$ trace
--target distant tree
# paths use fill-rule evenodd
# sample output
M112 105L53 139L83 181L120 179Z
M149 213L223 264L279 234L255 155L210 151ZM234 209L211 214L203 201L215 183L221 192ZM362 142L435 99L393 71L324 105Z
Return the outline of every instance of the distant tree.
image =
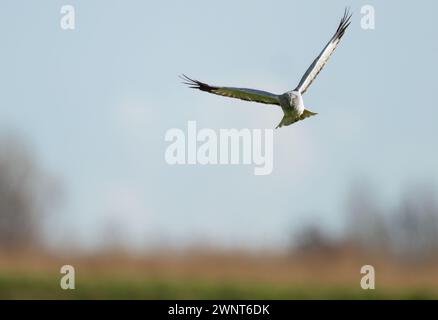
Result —
M319 225L308 225L301 230L293 240L293 251L297 250L298 252L307 253L327 253L331 251L335 244L333 239L328 236Z
M346 203L347 218L346 219L346 236L349 241L370 250L382 250L387 249L389 237L387 216L385 211L382 207L382 205L378 198L377 194L371 184L363 180L353 183L350 188Z
M40 230L44 216L49 200L46 193L48 190L48 180L37 167L35 160L26 146L21 140L8 136L0 137L0 249L5 250L11 250L38 245L40 241Z
M429 185L417 186L411 186L403 193L399 206L392 216L391 231L393 246L397 254L416 259L431 256L435 256L438 251L438 205L434 188Z

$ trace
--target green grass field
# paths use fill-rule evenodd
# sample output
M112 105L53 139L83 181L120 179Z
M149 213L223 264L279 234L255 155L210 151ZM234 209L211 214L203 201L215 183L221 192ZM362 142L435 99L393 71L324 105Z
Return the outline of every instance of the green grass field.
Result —
M262 282L255 283L246 281L220 281L193 279L162 279L118 277L79 277L76 281L76 288L72 290L62 290L57 280L59 275L35 274L3 273L0 277L0 299L7 299L434 299L438 298L437 293L423 288L398 290L377 288L373 290L365 290L344 286L321 286L289 283L281 284Z
M432 261L427 264L403 264L386 256L360 256L349 252L338 255L294 256L265 254L260 256L242 253L212 253L198 252L182 254L161 254L141 256L134 256L116 253L101 255L60 257L44 253L28 253L8 255L0 255L0 299L438 299L438 262ZM363 264L371 264L375 266L376 278L376 290L363 290L360 286L361 275L360 270ZM69 263L75 267L75 290L61 290L60 281L64 275L60 273L60 267Z

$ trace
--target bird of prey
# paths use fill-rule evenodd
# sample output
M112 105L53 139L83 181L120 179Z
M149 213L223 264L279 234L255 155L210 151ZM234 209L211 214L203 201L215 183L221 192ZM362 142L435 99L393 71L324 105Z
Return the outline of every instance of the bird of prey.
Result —
M181 77L183 79L183 83L193 88L208 92L213 94L266 104L278 105L282 108L284 115L281 121L276 128L289 125L306 118L318 114L305 108L302 96L317 76L327 62L329 58L334 51L351 22L351 15L348 9L345 9L344 14L335 33L318 56L309 67L301 79L298 85L294 90L288 91L281 95L259 90L244 88L230 87L212 86L197 80L192 79L183 74Z

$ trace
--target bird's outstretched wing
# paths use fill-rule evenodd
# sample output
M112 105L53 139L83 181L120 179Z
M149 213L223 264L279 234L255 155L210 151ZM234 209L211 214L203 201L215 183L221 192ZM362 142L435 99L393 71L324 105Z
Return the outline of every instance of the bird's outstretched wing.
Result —
M190 78L184 75L180 76L184 81L183 83L187 85L191 88L197 89L218 95L235 98L243 100L250 101L267 104L280 105L280 103L277 95L275 94L259 90L243 88L227 87L223 87L211 86L207 84Z
M303 95L307 89L317 76L324 66L336 48L347 28L351 22L350 20L352 15L350 14L348 9L345 9L344 15L340 22L338 27L335 33L328 43L319 55L313 62L307 70L300 81L300 82L295 91L299 91Z

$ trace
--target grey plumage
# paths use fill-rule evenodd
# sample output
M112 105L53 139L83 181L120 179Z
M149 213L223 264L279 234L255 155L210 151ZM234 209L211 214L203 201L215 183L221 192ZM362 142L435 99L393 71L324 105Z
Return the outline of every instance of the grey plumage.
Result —
M323 68L336 48L351 22L351 15L348 9L345 9L344 14L335 33L318 56L308 68L295 89L280 95L260 90L246 88L211 86L200 81L192 79L184 75L181 76L183 83L192 88L218 95L240 99L242 100L281 106L284 116L277 128L291 124L317 114L305 108L302 96Z

